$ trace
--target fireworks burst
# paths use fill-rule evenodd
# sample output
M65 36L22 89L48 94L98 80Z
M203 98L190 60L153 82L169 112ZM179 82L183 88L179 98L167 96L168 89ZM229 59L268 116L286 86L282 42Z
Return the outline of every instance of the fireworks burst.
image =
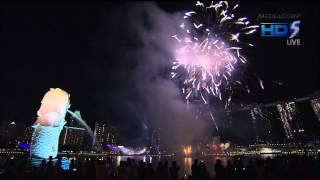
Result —
M175 60L172 67L171 77L182 79L183 84L181 89L184 97L188 103L191 98L201 99L207 105L210 96L214 96L225 102L226 107L230 105L232 93L232 84L236 83L241 85L241 82L233 80L232 75L234 70L241 64L245 64L247 60L241 53L242 48L253 46L253 44L244 41L247 36L255 32L259 26L255 25L251 25L250 21L245 17L239 17L234 13L239 6L238 4L231 6L227 1L221 1L216 3L207 4L197 1L194 10L184 14L184 21L179 25L180 32L172 37L179 43L175 53Z
M183 149L185 156L190 156L192 152L192 148L189 144L189 146L184 146Z

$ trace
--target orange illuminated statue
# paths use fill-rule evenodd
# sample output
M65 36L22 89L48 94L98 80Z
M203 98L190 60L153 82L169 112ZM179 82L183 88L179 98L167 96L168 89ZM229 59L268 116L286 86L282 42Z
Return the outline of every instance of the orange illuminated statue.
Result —
M66 113L70 106L70 95L66 92L58 88L51 88L44 96L41 102L41 106L37 113L38 117L36 121L33 126L34 130L32 137L32 140L30 148L30 153L31 157L48 159L51 155L54 159L57 155L58 151L58 143L60 134L63 127L66 123L65 118Z

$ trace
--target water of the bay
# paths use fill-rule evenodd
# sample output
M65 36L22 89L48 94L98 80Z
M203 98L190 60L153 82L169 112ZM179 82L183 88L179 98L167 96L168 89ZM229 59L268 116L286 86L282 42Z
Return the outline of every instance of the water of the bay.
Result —
M195 159L198 159L199 163L203 161L211 177L215 176L214 166L217 160L220 159L222 163L223 167L227 165L227 161L230 160L232 162L238 158L240 157L230 157L208 156L194 157L172 156L115 156L114 159L116 165L118 166L120 163L120 161L125 161L129 158L135 160L136 162L141 161L149 163L152 163L153 167L156 168L159 162L163 162L168 161L170 168L172 161L176 161L179 167L179 173L180 177L186 176L191 174L191 168L193 163ZM254 156L245 156L241 158L244 164L245 164L251 159L256 157ZM271 157L272 158L274 156L270 155L264 155L263 158Z

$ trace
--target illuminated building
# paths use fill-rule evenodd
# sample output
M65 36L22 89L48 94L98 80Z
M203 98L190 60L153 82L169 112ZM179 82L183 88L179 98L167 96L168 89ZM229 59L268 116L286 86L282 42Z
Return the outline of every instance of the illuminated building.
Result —
M23 142L27 136L23 133L25 133L25 126L23 123L19 123L14 121L2 121L0 125L0 139L1 146L8 148L16 148L22 140ZM29 135L28 137L30 137Z
M25 128L23 136L21 139L21 140L23 143L27 143L30 144L31 142L33 131L34 129L30 126L29 126Z
M105 123L99 122L97 121L95 124L94 138L93 145L93 149L99 151L101 151L103 147L104 147L107 145L116 144L116 135L117 133L115 128Z
M252 125L254 130L255 136L256 139L260 139L259 138L256 125L257 121L257 116L256 116L259 112L258 113L257 108L252 108L254 109L250 109L250 113L252 120L251 118L252 122Z
M59 137L64 125L66 124L65 117L67 111L70 106L70 102L69 99L70 95L66 92L58 88L51 88L44 96L41 102L41 106L37 113L38 117L36 121L33 126L34 130L32 137L30 149L30 153L31 157L35 160L40 159L47 159L51 156L53 158L57 157L58 149ZM37 160L33 162L38 162Z
M256 106L250 109L250 114L255 134L256 140L264 140L268 142L272 141L271 140L271 134L272 132L270 118L268 110L259 106Z
M63 148L78 148L82 147L84 143L85 133L85 129L80 127L79 123L78 122L75 118L74 116L71 116L70 120L66 126L65 126L63 131L62 134L62 140L61 144L65 147ZM75 113L77 116L81 118L81 116L80 111L75 111Z
M290 113L291 117L292 128L294 135L298 135L303 134L304 131L302 123L300 118L300 114L296 106L295 102L288 102L287 104L286 102L286 107L288 112Z
M299 112L296 106L295 102L289 102L285 103L281 103L277 105L278 112L279 112L282 124L284 128L285 132L287 138L292 138L298 136L304 132L304 129L302 128L302 124L300 120L299 113Z
M1 124L0 130L1 146L11 146L15 144L14 141L15 139L16 125L14 122L2 121Z
M314 99L310 100L310 103L314 111L314 112L316 115L319 121L320 121L320 98L316 98L318 99Z
M226 112L226 121L225 128L231 128L232 124L233 118L231 114L231 112Z
M153 130L151 137L151 142L150 153L153 154L160 154L160 134L158 130Z
M277 107L278 111L280 115L280 117L283 127L285 131L285 134L287 138L291 138L293 137L291 129L289 122L289 120L288 116L289 116L284 106L280 104L278 104Z

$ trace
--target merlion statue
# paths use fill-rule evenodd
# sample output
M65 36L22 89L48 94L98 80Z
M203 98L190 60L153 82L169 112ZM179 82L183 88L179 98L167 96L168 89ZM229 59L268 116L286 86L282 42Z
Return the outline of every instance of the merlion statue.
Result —
M51 155L53 159L57 156L58 150L59 137L64 125L66 124L65 117L66 113L70 106L70 95L66 92L58 88L51 88L44 96L41 102L40 108L37 112L38 117L36 121L32 127L34 128L30 149L30 154L32 158L48 159Z

